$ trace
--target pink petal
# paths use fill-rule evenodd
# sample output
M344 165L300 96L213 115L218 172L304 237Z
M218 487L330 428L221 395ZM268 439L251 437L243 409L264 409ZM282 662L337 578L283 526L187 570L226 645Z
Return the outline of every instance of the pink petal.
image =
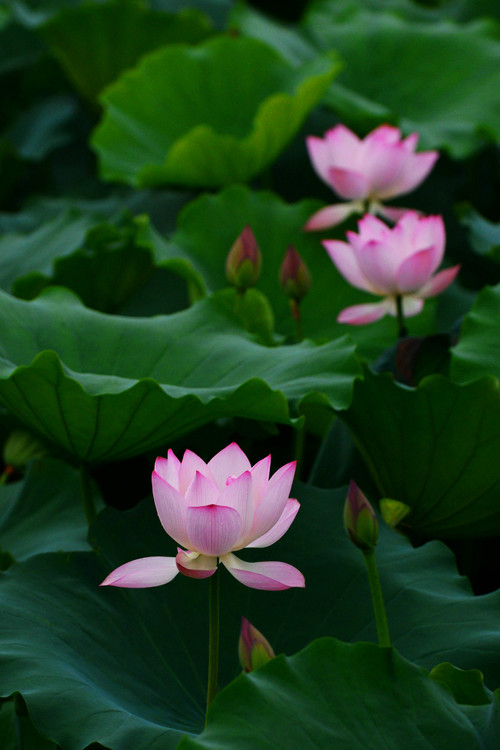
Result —
M381 143L387 146L392 146L400 143L401 137L402 135L401 130L394 126L384 124L371 131L363 140L363 144L367 144L371 146L375 143Z
M397 272L397 286L400 293L404 294L416 292L427 283L435 268L435 262L438 249L433 246L415 253L411 256L403 261Z
M186 528L186 511L187 505L185 499L174 487L168 484L155 470L152 475L152 486L153 496L157 513L161 523L166 533L174 539L177 543L187 547L188 546L188 538Z
M372 291L372 287L361 271L355 253L350 245L344 242L335 240L325 240L322 243L340 274L354 287L367 291Z
M307 222L303 228L307 231L316 231L335 226L341 223L347 218L354 213L363 213L363 202L354 201L345 203L330 205L314 213Z
M241 583L251 588L266 590L284 590L293 587L304 587L305 583L303 575L294 567L286 563L269 561L265 562L251 563L247 563L241 560L234 555L230 553L221 557L221 562L225 565L229 572Z
M221 493L217 504L235 509L241 519L240 535L236 543L238 547L249 532L252 525L254 513L254 507L252 491L252 476L250 471L246 471L228 484ZM235 548L234 544L231 549Z
M186 450L183 457L179 472L179 490L182 495L185 495L188 488L191 484L197 471L208 478L211 478L211 474L207 467L206 463L196 454L190 450Z
M316 173L324 182L330 186L328 172L330 165L330 150L327 141L321 138L314 136L310 136L306 138L306 145L312 165Z
M432 246L436 248L435 259L435 264L431 271L434 272L438 268L442 261L445 249L445 229L443 220L441 216L430 216L420 217L413 231L413 241L416 249L424 249Z
M419 133L412 133L405 138L402 142L402 144L407 152L411 153L415 151L418 144L419 137Z
M428 151L410 155L406 164L406 168L390 194L386 194L380 197L384 198L393 197L397 195L402 195L412 191L423 182L430 172L439 156L438 151Z
M460 270L460 265L456 265L456 266L444 269L435 275L423 288L419 290L419 296L426 298L435 296L440 293L452 283Z
M281 467L273 476L268 483L267 489L260 502L254 512L254 519L252 527L247 539L247 543L260 537L271 529L277 522L281 516L285 508L290 492L296 467L295 461Z
M226 485L228 477L236 477L246 471L250 470L251 466L250 462L245 454L237 444L233 442L217 454L209 461L208 467L221 491Z
M179 472L181 464L171 449L168 450L168 458L158 457L156 460L154 469L160 477L177 490L179 490Z
M328 169L329 183L340 197L348 200L357 199L364 199L368 196L369 184L366 175L358 171L352 169L333 166Z
M361 146L361 141L355 133L340 123L325 133L325 138L328 144L330 151L332 164L336 163L346 165L356 160Z
M378 294L390 294L398 291L396 276L397 271L402 259L397 250L391 242L373 240L365 244L358 252L357 256L361 272L367 280L371 290Z
M390 235L391 230L384 222L371 214L365 214L358 222L359 239L358 244L361 246L372 240L382 241ZM350 242L350 238L352 233L347 233Z
M229 507L217 505L207 505L209 506L188 507L187 512L187 531L190 542L188 546L190 550L194 550L210 557L219 557L233 549L241 533L242 521L237 511Z
M379 320L388 313L387 305L384 301L377 303L372 303L356 305L348 307L341 311L337 318L337 322L355 325L361 325Z
M114 570L100 585L103 586L111 586L131 588L144 588L153 587L165 584L169 582L177 575L178 571L175 558L165 557L145 557L128 562Z
M300 503L295 499L288 499L282 514L274 526L267 532L249 544L245 545L248 547L260 548L269 546L281 538L287 531L294 519L300 507Z
M217 558L201 555L196 552L189 551L187 552L179 548L178 553L175 559L177 567L179 572L188 577L200 579L207 578L214 574L217 568Z
M195 475L185 494L185 503L187 507L201 506L205 506L218 504L219 491L215 483L196 470Z
M252 497L253 507L256 508L265 492L266 491L269 479L269 474L271 463L271 456L269 455L262 459L251 468L252 484Z

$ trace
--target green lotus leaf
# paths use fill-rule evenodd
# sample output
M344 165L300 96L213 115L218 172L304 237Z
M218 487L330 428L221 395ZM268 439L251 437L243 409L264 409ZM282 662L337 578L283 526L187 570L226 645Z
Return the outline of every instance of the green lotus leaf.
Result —
M451 374L452 378L459 382L467 382L488 374L494 375L496 379L500 381L500 367L499 358L500 354L499 329L498 323L500 312L500 285L493 287L486 287L479 293L471 310L465 317L461 327L459 343L452 349Z
M87 535L87 524L81 499L80 479L77 471L61 461L49 458L45 458L31 464L25 478L19 481L0 487L0 543L3 552L9 552L15 560L24 560L39 553L66 550L88 550Z
M345 63L337 82L332 85L325 100L347 124L365 130L384 121L396 122L407 132L417 131L420 135L420 148L445 148L453 157L463 158L478 150L488 140L497 142L500 138L500 102L490 94L500 86L500 42L496 25L490 21L478 21L464 26L448 22L412 22L388 13L360 12L350 17L343 23L328 15L328 7L321 4L306 20L305 29L321 48L338 50Z
M182 740L178 750L227 750L237 747L243 750L252 750L257 746L263 750L285 747L289 750L301 750L305 747L327 748L337 744L353 750L399 750L403 746L409 750L419 750L423 747L436 750L449 746L481 750L483 738L466 711L456 704L452 696L436 685L423 670L401 658L396 651L362 643L351 645L328 638L314 642L292 658L278 657L251 675L243 675L224 690L212 705L207 728L199 738ZM486 716L489 712L489 706L482 710Z
M287 402L299 402L307 393L322 392L332 406L343 407L349 403L353 380L359 372L352 345L344 338L319 347L307 341L298 346L264 348L242 329L230 311L224 294L202 301L184 312L145 319L104 315L85 309L73 295L61 288L50 288L34 301L24 302L1 292L0 307L5 332L0 345L0 401L28 427L75 459L92 462L113 460L140 453L163 444L221 416L241 416L249 419L290 423L294 415Z
M366 371L364 380L356 383L351 408L338 414L348 427L382 498L390 498L407 504L412 509L403 522L425 538L468 538L476 536L491 536L500 533L500 508L498 502L500 483L500 465L497 458L500 447L500 398L498 381L490 376L465 385L457 385L439 374L425 378L415 390L397 384L388 373L378 376Z
M101 99L105 113L92 138L93 148L97 151L104 179L124 181L138 187L169 183L203 187L214 187L237 181L245 181L258 174L274 160L294 136L307 115L323 95L340 66L330 57L318 58L299 70L294 69L271 48L255 40L225 37L216 39L193 48L176 45L156 51L104 92Z
M468 229L469 237L469 241L473 249L478 255L486 257L496 262L500 262L500 224L491 222L484 218L469 205L466 205L459 208L459 217L462 224Z
M128 513L109 509L100 514L91 536L99 553L45 554L15 565L0 577L2 612L0 630L0 694L6 697L18 690L25 699L33 724L41 733L69 750L76 750L96 741L115 750L146 750L155 744L165 750L175 748L183 733L198 733L203 727L207 661L208 583L179 576L166 586L147 590L101 589L97 585L114 567L128 560L147 555L174 555L176 547L160 526L151 497ZM300 513L289 531L265 556L297 565L306 577L306 588L279 592L249 590L221 571L221 687L240 674L236 649L242 614L264 633L277 653L293 654L312 639L327 635L347 640L377 640L363 560L343 530L342 513L346 490L322 491L297 483L292 493L301 501ZM466 579L457 574L453 554L438 541L414 550L405 538L382 525L376 552L393 645L402 655L427 669L448 660L462 669L480 668L488 686L500 681L500 630L498 626L499 593L474 597ZM263 559L262 551L241 551L244 559ZM334 670L323 673L323 680L334 679ZM453 699L442 691L445 707Z
M112 0L100 4L90 3L63 9L38 29L53 54L59 61L78 91L91 101L95 101L99 93L110 83L118 78L123 71L133 67L144 54L168 44L177 43L196 43L208 37L213 32L208 20L202 13L192 9L187 9L176 15L146 8L134 0Z

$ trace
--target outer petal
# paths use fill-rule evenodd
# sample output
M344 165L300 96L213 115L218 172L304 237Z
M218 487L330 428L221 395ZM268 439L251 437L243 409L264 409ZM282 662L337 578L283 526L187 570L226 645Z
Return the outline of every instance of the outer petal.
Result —
M207 578L214 574L217 568L217 558L205 556L193 551L184 551L178 547L178 553L175 559L177 567L179 572L188 577L200 579Z
M439 253L439 249L433 246L415 253L401 263L396 276L398 289L402 294L415 293L428 282L435 268L436 257Z
M235 578L248 587L263 590L282 590L294 587L305 587L305 582L303 575L294 567L288 564L280 562L270 562L247 563L230 553L221 557L221 561Z
M254 521L251 530L246 539L246 544L260 537L271 529L279 520L285 508L290 492L296 467L295 461L281 467L273 476L269 482L267 489L254 513Z
M332 166L328 171L329 183L338 195L347 200L360 199L364 199L368 196L370 186L366 175L359 171L345 167Z
M271 456L269 455L262 459L251 468L252 484L252 500L254 509L257 507L267 488L271 463Z
M187 508L187 531L190 542L189 549L211 557L218 557L232 550L240 536L242 528L242 520L237 511L229 507L217 505L209 505L207 506L191 507Z
M439 215L420 217L413 231L413 239L414 245L416 250L424 249L432 246L436 248L435 263L432 272L436 271L440 264L443 258L445 249L445 229L442 217Z
M227 483L228 477L237 477L244 472L250 470L251 466L250 462L245 454L237 444L233 442L217 454L209 461L207 465L213 476L220 490L223 490Z
M363 325L367 323L375 322L385 316L388 312L386 301L384 300L378 303L372 303L356 305L348 307L341 311L337 318L337 322L355 325Z
M186 511L187 505L185 499L174 487L168 484L155 470L152 475L152 488L155 505L161 523L166 533L174 539L179 544L183 546L189 546L186 528Z
M347 218L354 213L362 213L364 207L362 201L353 201L345 203L330 205L314 213L307 222L303 228L307 231L316 231L335 226L341 223Z
M317 174L324 182L330 186L328 171L331 165L330 156L330 150L326 140L315 136L310 136L306 138L306 145L312 165Z
M105 586L111 585L111 586L131 588L142 588L153 587L165 584L169 582L177 575L178 571L175 558L165 557L145 557L128 562L114 570L100 585Z
M372 131L364 138L363 143L366 146L372 147L376 143L381 143L387 146L391 146L399 144L401 139L402 134L400 129L394 126L385 124L379 126Z
M331 165L339 165L346 166L357 161L362 142L356 134L344 125L339 124L325 133L325 138L328 144L331 158L330 159Z
M424 300L419 297L410 295L406 296L403 296L402 303L403 301L403 313L405 318L411 317L417 315L422 311L424 304ZM388 312L394 317L397 317L397 313L395 301L390 300L393 304L393 310Z
M269 546L281 538L286 532L295 518L296 515L300 507L300 503L295 499L288 499L282 514L274 526L267 532L246 546L250 548L252 547L256 547L260 548Z
M158 457L156 460L154 469L160 477L177 490L179 490L179 472L181 464L171 449L168 450L168 458Z
M352 286L367 291L373 291L373 287L363 274L359 266L356 255L352 247L348 244L344 242L336 240L325 240L322 243L337 269Z
M450 285L454 280L460 269L460 264L453 267L445 269L436 274L423 288L419 290L419 296L426 298L434 296L440 293Z
M392 242L380 241L373 240L365 244L357 253L358 260L361 272L368 281L372 290L378 294L391 294L399 291L397 285L397 271L402 259Z
M440 154L436 151L429 151L427 152L421 152L408 157L408 161L405 169L399 180L393 187L390 193L385 193L379 198L387 198L408 193L415 189L428 176Z

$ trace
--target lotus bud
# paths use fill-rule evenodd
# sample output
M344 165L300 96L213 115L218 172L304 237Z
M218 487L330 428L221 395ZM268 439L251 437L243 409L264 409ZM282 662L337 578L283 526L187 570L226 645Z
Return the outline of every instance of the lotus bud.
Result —
M380 501L380 511L384 520L390 527L395 528L401 521L411 510L410 506L400 501L387 498L385 498Z
M238 647L239 659L242 669L247 673L253 671L274 658L275 654L269 643L262 633L258 630L243 616Z
M344 509L344 524L347 532L351 540L357 547L366 552L372 549L377 544L378 536L378 523L373 508L364 494L355 483L351 479Z
M262 254L252 230L248 224L243 230L232 246L227 257L226 264L226 276L230 284L241 292L255 285L260 275L262 260Z
M32 434L24 430L19 429L12 432L7 439L3 447L3 460L6 465L17 469L24 468L31 459L39 458L46 454L47 450L41 441Z
M280 270L280 283L283 290L288 297L298 302L309 292L311 284L311 278L309 270L304 261L296 249L291 245L287 248Z

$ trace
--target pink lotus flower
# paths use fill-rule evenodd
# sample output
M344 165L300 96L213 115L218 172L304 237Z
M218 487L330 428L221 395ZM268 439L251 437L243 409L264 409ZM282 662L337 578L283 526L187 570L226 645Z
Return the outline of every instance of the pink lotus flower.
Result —
M267 456L252 467L247 457L236 443L232 443L213 457L207 464L193 452L186 450L181 463L170 449L167 459L157 458L152 476L153 496L160 521L165 531L181 546L176 557L150 557L134 560L117 568L100 584L134 588L151 587L169 583L179 572L192 578L205 578L214 574L220 561L238 581L254 589L280 590L292 587L304 587L304 577L295 567L281 562L245 563L232 552L248 547L267 547L282 537L293 521L300 506L297 500L288 498L297 462L286 464L269 479L271 457Z
M459 270L459 265L435 273L444 256L445 232L442 216L420 217L416 212L408 211L394 227L390 228L374 216L367 214L358 222L359 234L347 232L348 243L334 240L325 240L323 244L340 273L355 287L386 298L379 303L357 305L343 309L337 318L338 322L358 325L375 321L387 314L397 317L397 298L402 298L402 312L405 317L414 316L423 310L424 299L439 294L452 283Z
M411 192L427 177L439 155L437 151L415 153L419 135L415 132L403 140L400 129L386 124L378 127L361 140L351 131L343 125L338 125L325 133L325 138L310 136L305 140L314 169L320 178L348 203L331 205L315 213L305 225L305 230L318 230L339 224L351 214L368 212L381 215L395 222L407 209L385 207L380 201Z

